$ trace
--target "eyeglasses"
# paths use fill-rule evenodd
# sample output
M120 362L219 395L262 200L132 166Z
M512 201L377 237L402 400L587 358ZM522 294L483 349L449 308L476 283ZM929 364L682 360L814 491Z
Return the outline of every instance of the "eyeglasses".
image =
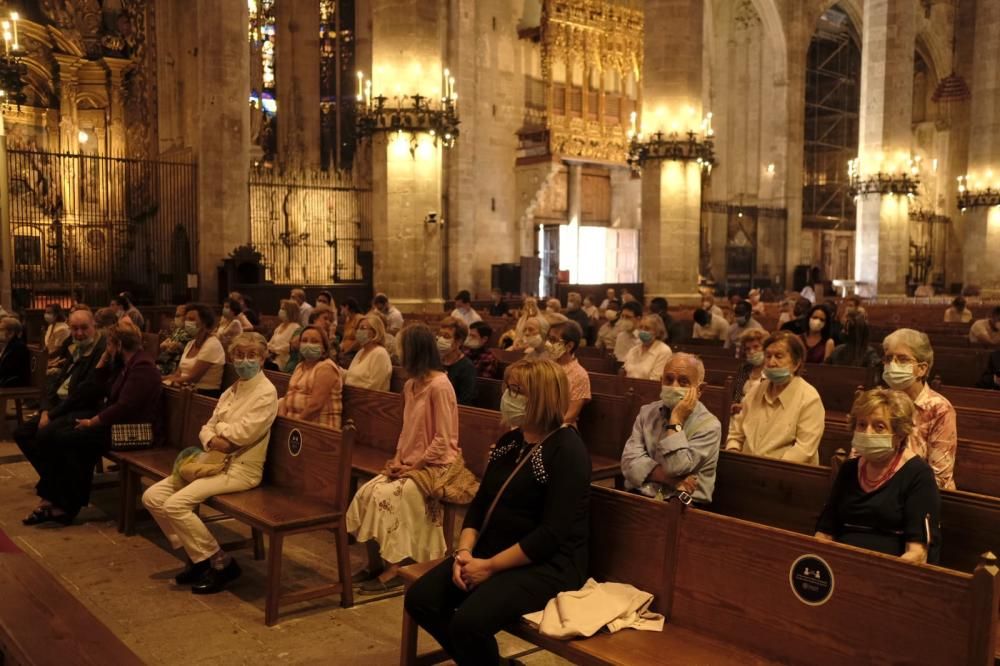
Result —
M883 358L883 363L887 365L895 362L895 363L904 365L917 363L916 359L910 356L902 355L885 354Z
M233 361L260 360L260 356L255 352L244 352L237 351L233 352Z

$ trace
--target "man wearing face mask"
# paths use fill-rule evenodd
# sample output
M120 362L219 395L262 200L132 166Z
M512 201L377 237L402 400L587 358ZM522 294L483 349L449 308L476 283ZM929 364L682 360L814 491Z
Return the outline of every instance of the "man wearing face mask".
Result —
M567 296L567 306L565 316L576 323L582 331L583 337L587 344L593 344L593 331L589 317L582 307L582 298L580 294L576 292L570 292Z
M476 396L476 370L472 363L462 352L462 346L468 334L468 329L462 320L451 317L446 317L441 321L436 338L437 347L448 378L452 385L459 405L475 406Z
M47 427L60 427L58 421L90 418L99 411L105 392L96 371L97 364L104 354L106 341L97 331L93 314L89 309L77 309L70 314L69 321L72 337L70 362L62 368L49 393L43 397L41 410L38 416L18 427L14 433L14 439L22 450L33 450L36 440Z
M726 341L729 331L729 324L723 316L713 314L708 310L703 308L694 310L693 317L694 322L692 336L694 339Z
M945 397L930 388L928 381L933 364L934 355L928 336L916 329L897 329L883 340L883 379L888 387L906 393L914 404L914 429L908 440L908 446L917 455L926 460L934 472L939 489L956 490L953 474L957 447L957 417L954 407Z
M477 377L481 377L493 379L499 378L499 363L488 347L493 331L487 323L481 321L474 323L469 327L469 331L463 346L465 355L474 365Z
M624 304L616 327L617 331L614 348L614 356L618 361L623 362L631 349L641 343L634 333L642 316L642 308L639 303L632 301Z
M609 351L613 350L618 333L617 326L620 314L620 304L616 301L611 301L606 308L602 310L605 321L599 329L596 337L595 348Z
M739 347L739 342L743 333L749 330L758 329L763 329L762 325L752 317L752 305L746 301L741 301L734 306L734 323L730 325L724 345L727 349L731 348L738 351Z
M707 504L712 501L721 436L721 423L699 400L704 382L704 366L698 357L685 353L675 353L666 365L661 381L661 400L642 407L624 448L621 463L626 488L647 496L667 499L680 496L683 502L689 498L698 503Z

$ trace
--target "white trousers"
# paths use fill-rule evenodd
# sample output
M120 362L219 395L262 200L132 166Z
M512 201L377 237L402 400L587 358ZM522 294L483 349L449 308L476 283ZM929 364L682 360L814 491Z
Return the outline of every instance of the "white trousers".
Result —
M226 473L197 480L185 485L177 483L172 475L148 488L142 497L143 504L154 518L174 549L183 548L192 562L197 563L208 559L221 548L203 522L193 511L209 497L246 490L258 486L261 480L261 471L235 462Z

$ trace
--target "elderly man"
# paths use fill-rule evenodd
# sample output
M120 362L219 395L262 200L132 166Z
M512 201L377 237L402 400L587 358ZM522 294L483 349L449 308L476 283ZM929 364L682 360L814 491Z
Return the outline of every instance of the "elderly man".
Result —
M698 357L685 353L675 353L664 369L661 384L661 400L643 406L634 424L632 434L625 445L621 462L626 488L647 496L668 499L678 496L684 501L689 498L697 503L711 503L721 440L721 423L699 400L704 382L704 366Z
M303 327L308 326L309 322L309 317L312 312L314 307L306 301L306 295L304 289L296 288L290 291L290 299L296 302L299 307L299 314L300 322Z
M608 308L609 304L617 300L616 293L614 288L608 288L606 291L606 296L604 300L600 304L599 308L602 312Z
M403 316L399 310L390 304L388 297L383 293L377 293L373 300L373 310L375 310L385 317L386 325L386 332L395 337L402 329L404 324L404 320Z

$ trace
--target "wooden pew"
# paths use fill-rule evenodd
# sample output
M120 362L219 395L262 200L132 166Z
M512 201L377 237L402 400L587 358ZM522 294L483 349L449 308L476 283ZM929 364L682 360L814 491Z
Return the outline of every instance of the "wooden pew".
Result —
M30 385L25 387L14 387L0 388L0 439L7 440L11 438L6 416L8 400L14 400L17 423L20 425L24 423L24 401L40 400L45 390L47 379L46 371L48 359L48 355L44 348L30 347Z
M955 408L962 408L988 409L994 411L1000 411L1000 391L987 389L963 387L937 383L931 386L936 391L940 393L952 403Z

